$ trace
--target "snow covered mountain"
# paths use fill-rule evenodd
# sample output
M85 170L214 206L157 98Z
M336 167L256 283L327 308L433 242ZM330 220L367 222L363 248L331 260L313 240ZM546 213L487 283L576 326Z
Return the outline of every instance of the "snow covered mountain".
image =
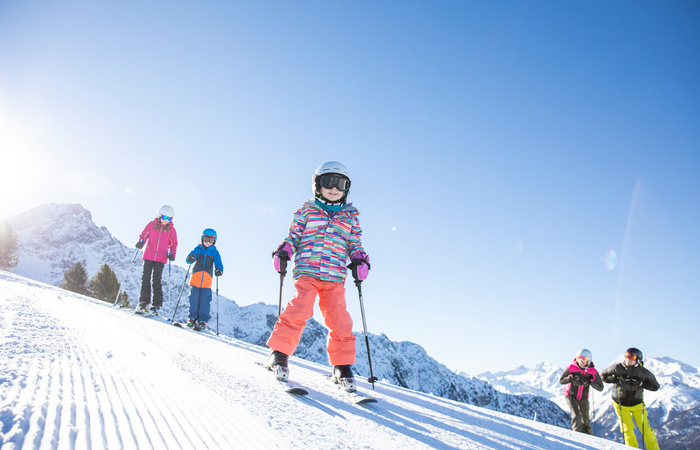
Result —
M358 382L359 391L374 396L380 402L364 406L353 405L342 391L324 378L328 366L295 359L294 380L308 389L309 396L301 398L282 392L270 373L253 363L266 357L264 348L208 331L200 333L174 327L163 317L143 318L100 301L0 270L0 448L144 448L171 449L194 448L249 449L254 448L353 449L517 449L610 450L627 448L620 444L529 419L509 415L379 382L373 391L363 379Z
M697 368L669 358L645 357L645 366L655 375L661 386L657 392L645 392L645 402L648 408L650 420L655 429L660 446L665 449L677 449L700 448L700 372ZM564 369L548 363L540 363L531 370L521 366L513 371L494 373L486 372L476 377L488 382L501 392L516 394L529 393L542 396L553 401L563 408L568 410L563 394L564 386L559 383L559 378ZM592 416L595 420L596 435L621 442L622 438L611 398L612 385L606 385L602 393L594 391ZM614 362L619 362L624 358L621 354L617 360L597 367L600 372Z
M131 299L132 305L136 303L140 287L141 253L133 260L137 249L124 245L112 236L106 228L95 226L89 211L77 204L47 204L7 219L18 236L19 260L15 273L55 286L63 282L63 273L78 261L83 263L90 279L105 262L112 268ZM393 342L383 335L369 335L374 375L387 383L510 414L568 428L568 414L554 403L540 396L528 395L515 395L499 392L486 381L460 376L430 357L421 346L410 342ZM231 300L220 295L218 332L255 345L264 345L271 332L277 316L277 305L256 304L241 307ZM325 350L327 328L311 318L305 329L294 359L299 358L325 365L327 361ZM175 300L187 273L185 269L172 265L172 274L163 273L164 292L173 291L172 301L163 305L163 317L172 317ZM356 373L366 378L369 374L364 336L358 336ZM176 320L184 320L186 311L181 305L177 312ZM186 301L189 291L187 286L182 296ZM210 326L216 330L217 324L214 317Z

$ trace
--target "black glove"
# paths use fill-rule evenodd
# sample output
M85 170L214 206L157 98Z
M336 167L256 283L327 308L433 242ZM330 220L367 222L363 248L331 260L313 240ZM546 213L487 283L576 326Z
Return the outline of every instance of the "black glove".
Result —
M189 264L194 263L196 259L195 255L193 254L191 254L187 256L186 261Z
M168 254L168 258L170 261L174 261L175 260L175 256L170 253Z
M591 379L590 377L585 375L581 375L579 379L579 384L583 385L581 386L586 386L590 385L591 381Z
M136 248L138 249L142 249L144 245L145 242L143 241L138 241L135 245Z
M636 391L642 387L643 380L636 377L621 377L618 379L618 383L621 389L625 391Z
M371 267L369 261L369 257L366 253L361 253L358 258L351 259L351 263L347 267L351 269L353 278L358 282L364 281L367 277L369 271Z
M221 269L216 269L215 272L215 276L220 277L218 276L222 276L223 272Z

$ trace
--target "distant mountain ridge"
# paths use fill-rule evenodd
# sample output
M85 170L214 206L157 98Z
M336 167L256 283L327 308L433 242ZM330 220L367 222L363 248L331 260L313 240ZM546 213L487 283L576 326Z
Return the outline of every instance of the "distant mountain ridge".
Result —
M7 219L18 236L19 260L15 273L53 285L59 285L63 280L63 273L78 261L83 263L90 279L105 262L113 269L134 306L139 294L142 252L134 259L136 248L124 245L113 237L106 228L96 226L89 211L77 204L46 204ZM372 352L373 374L382 380L403 387L530 419L535 418L539 421L568 428L568 415L554 403L542 397L531 395L513 395L496 391L488 382L458 375L429 356L421 346L410 342L394 342L383 334L369 336ZM242 307L223 296L219 296L219 332L256 345L264 345L271 332L277 317L277 306L260 303ZM293 358L301 358L327 365L325 345L328 329L311 318L303 333L300 345ZM163 277L164 291L179 293L187 272L183 268L173 265L170 274ZM358 336L356 374L365 377L369 375L364 336ZM165 302L162 313L167 317L173 314L175 293L171 302ZM176 320L185 319L187 307L181 304L177 312ZM186 303L189 290L188 285L181 299ZM216 318L210 326L217 327Z
M645 366L654 374L661 386L658 392L645 391L645 402L648 408L651 423L655 430L661 449L679 449L700 448L700 372L697 368L667 357L657 358L647 356L644 360ZM501 392L516 394L528 393L542 396L551 400L564 409L568 409L563 393L564 385L560 384L559 379L564 370L549 363L541 363L530 369L520 367L511 371L495 373L488 372L478 375L477 378L488 382ZM591 417L595 419L596 435L620 442L622 438L611 398L612 385L606 384L603 392L594 392ZM595 367L601 372L611 363ZM623 360L621 355L614 363Z

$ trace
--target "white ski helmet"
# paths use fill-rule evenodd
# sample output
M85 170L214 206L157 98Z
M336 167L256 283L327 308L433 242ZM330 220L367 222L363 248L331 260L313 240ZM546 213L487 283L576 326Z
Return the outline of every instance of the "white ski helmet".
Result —
M314 197L320 199L321 197L320 182L319 177L325 174L336 174L344 177L351 181L349 173L346 167L341 163L334 161L330 161L323 164L317 168L312 176L312 192L314 193ZM345 203L349 191L349 187L346 189L340 203Z
M158 216L165 216L173 218L174 216L174 209L172 206L168 205L164 205L159 208L158 212Z
M581 356L586 357L588 361L592 361L592 355L591 351L585 348L580 348L582 349L579 349L576 356L578 357Z

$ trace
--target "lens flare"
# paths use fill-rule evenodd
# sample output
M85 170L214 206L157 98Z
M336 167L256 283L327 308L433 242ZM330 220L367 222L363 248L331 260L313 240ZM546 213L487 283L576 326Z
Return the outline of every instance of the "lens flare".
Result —
M606 270L611 271L615 269L617 264L618 257L616 252L612 249L607 252L607 254L602 258L601 258L604 263Z

